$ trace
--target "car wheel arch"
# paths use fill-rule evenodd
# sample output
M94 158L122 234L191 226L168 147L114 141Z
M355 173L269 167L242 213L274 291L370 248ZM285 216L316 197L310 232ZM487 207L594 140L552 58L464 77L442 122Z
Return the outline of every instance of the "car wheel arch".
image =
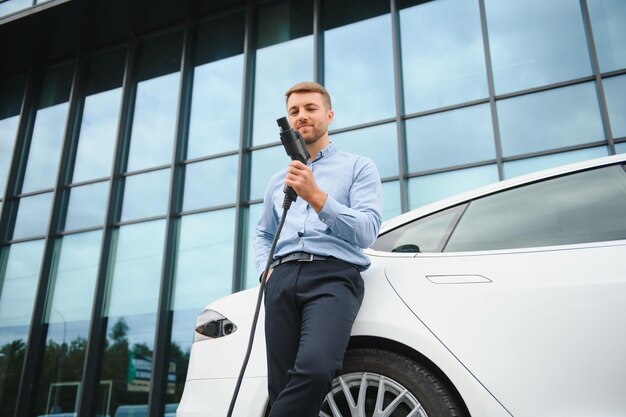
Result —
M394 340L375 336L361 336L352 336L349 342L347 350L362 349L375 349L387 351L401 355L415 362L420 365L437 377L454 396L465 413L465 415L470 416L469 411L463 398L453 383L441 369L431 360L423 354L411 347Z

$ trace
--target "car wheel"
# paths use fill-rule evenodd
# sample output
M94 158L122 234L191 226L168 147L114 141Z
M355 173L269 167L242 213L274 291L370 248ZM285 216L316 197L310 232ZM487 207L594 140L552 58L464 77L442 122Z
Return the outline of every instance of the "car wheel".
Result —
M388 351L372 349L358 349L347 352L341 373L333 382L331 390L326 397L318 416L323 417L460 417L465 415L454 397L438 378L421 366L408 358Z

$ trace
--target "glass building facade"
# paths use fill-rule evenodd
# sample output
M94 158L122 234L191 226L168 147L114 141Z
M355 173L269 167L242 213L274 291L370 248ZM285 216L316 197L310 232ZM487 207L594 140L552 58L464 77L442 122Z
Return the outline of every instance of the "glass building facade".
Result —
M142 33L128 32L102 45L75 48L71 53L49 59L44 53L29 67L0 72L0 417L72 413L82 416L118 416L130 410L152 416L172 415L183 389L196 315L212 300L259 284L253 262L251 241L267 179L288 162L279 140L275 120L285 114L284 92L297 81L314 80L324 84L331 94L336 116L329 133L340 149L372 157L382 176L385 219L453 194L548 167L626 151L626 3L622 0L366 0L280 0L272 1L223 2L221 8L197 15L191 11L179 22ZM70 1L39 2L11 0L0 2L0 32L31 7L31 16L57 10Z

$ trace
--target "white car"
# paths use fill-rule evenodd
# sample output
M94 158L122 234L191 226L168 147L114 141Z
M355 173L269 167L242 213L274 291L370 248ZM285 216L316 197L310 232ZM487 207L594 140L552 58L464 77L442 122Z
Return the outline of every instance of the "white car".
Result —
M626 416L626 155L617 155L515 178L441 201L396 217L383 225L379 238L367 252L373 264L364 274L365 298L357 318L342 371L325 400L320 416L346 417L385 416L475 417L602 416ZM247 344L258 289L250 289L211 303L198 317L196 337L192 347L187 379L177 417L225 417ZM261 417L267 414L266 368L263 323L261 316L251 358L233 415L241 417Z

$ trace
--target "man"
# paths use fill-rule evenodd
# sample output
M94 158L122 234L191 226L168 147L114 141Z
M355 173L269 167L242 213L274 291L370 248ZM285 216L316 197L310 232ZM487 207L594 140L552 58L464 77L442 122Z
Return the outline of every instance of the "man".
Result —
M265 298L265 325L268 367L268 386L272 417L295 417L318 416L320 407L333 379L340 370L354 320L363 299L364 287L360 272L371 264L362 251L373 243L379 231L382 209L380 177L374 164L367 158L338 151L335 144L329 140L328 128L334 117L329 93L318 83L302 82L287 90L286 97L289 124L304 138L311 157L307 165L293 160L287 168L272 177L266 190L261 217L257 226L254 245L257 269L263 272L282 211L284 184L291 186L299 196L289 210L276 250L267 283Z

